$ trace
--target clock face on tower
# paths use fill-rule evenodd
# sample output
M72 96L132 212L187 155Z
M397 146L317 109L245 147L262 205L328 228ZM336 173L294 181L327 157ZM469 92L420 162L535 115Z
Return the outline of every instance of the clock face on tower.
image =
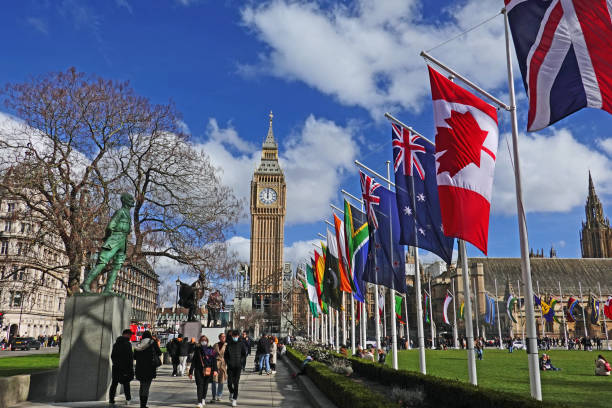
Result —
M274 203L277 199L277 194L275 190L271 188L265 188L260 191L259 196L259 200L264 204L270 204Z

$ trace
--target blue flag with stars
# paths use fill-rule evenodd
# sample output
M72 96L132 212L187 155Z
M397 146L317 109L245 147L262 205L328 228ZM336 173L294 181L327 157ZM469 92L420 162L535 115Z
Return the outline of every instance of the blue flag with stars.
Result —
M454 238L445 236L443 231L436 176L435 146L426 139L399 125L392 124L392 140L397 203L401 232L400 243L424 249L434 253L442 258L445 262L450 263L454 244Z
M404 247L399 243L400 235L400 229L395 194L360 171L362 194L368 218L369 240L368 258L363 276L364 281L388 287L402 293L406 293L405 264L405 254Z

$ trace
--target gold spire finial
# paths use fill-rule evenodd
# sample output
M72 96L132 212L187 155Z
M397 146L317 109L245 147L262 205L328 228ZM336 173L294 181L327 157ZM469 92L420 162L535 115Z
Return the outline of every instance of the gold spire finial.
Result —
M270 124L271 126L272 124L274 115L271 109L269 116Z

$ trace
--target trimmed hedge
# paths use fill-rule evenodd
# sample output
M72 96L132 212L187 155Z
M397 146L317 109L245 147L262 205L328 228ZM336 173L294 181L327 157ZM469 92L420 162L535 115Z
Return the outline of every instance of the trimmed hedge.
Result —
M404 388L413 388L421 385L426 395L426 403L431 406L440 407L469 408L559 408L563 405L542 402L526 397L506 392L476 387L468 383L422 374L418 372L403 370L396 370L380 364L354 357L346 357L340 354L332 353L338 357L348 359L351 363L353 370L361 376L388 386L398 386Z
M366 388L347 377L333 372L324 364L316 361L312 361L307 365L305 370L307 375L328 398L336 405L341 408L397 408L399 405L393 402L381 394ZM294 349L287 347L287 357L300 368L306 356Z

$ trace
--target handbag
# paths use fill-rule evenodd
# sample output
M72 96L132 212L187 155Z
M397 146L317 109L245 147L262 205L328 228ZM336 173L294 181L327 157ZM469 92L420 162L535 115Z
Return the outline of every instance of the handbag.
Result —
M153 347L151 348L152 356L152 364L153 368L156 368L161 366L162 364L162 362L159 355L156 352L155 348Z
M201 364L203 368L203 375L206 376L210 376L211 374L211 369L213 369L209 366L210 367L204 367L204 361L203 363L202 353L199 353L199 357L201 362Z

